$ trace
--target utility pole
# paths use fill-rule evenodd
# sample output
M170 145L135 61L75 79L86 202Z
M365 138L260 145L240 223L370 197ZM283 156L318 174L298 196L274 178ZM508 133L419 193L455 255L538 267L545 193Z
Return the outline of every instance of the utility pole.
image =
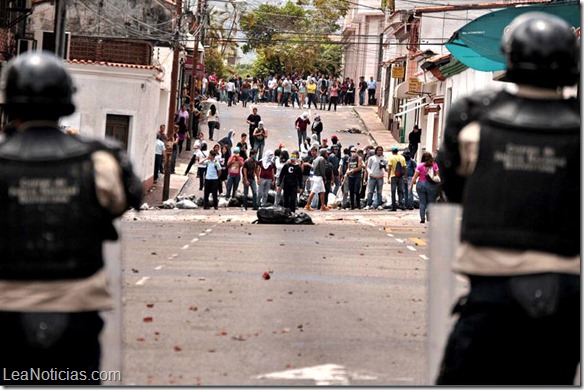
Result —
M198 48L201 36L200 31L203 27L201 14L202 6L202 0L197 0L197 7L194 20L193 25L191 29L194 33L194 41L193 58L191 72L191 89L190 87L191 104L195 110L194 104L196 88L196 77L197 65L199 62L199 57ZM195 142L194 137L198 136L195 131L199 129L193 129L192 126L194 124L193 113L194 112L190 112L191 117L190 118L191 130L190 128L191 136L187 141L186 150L191 150L191 142Z
M176 0L176 11L178 23L177 30L173 42L173 66L171 74L170 100L169 105L167 129L167 138L165 154L166 155L165 164L162 201L166 201L169 197L170 182L170 178L172 167L171 161L172 159L172 147L174 140L174 116L176 112L177 87L179 67L180 35L182 12L182 0Z
M199 44L201 35L201 31L203 27L202 6L202 2L206 0L197 0L197 7L195 16L194 33L195 31L194 38L193 63L192 67L191 80L191 100L194 100L196 87L196 81L195 83L196 75L196 69L199 62L199 55L198 48Z
M66 14L67 0L55 0L54 30L55 48L55 54L61 58L65 58L66 49L65 44L65 34Z

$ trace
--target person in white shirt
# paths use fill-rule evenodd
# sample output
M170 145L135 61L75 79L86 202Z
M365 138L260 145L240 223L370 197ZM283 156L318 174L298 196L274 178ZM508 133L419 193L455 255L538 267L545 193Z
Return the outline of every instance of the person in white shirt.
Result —
M376 82L373 77L372 75L367 83L368 93L368 104L370 105L374 105L375 103L375 98Z
M230 78L226 86L226 88L228 96L228 106L232 106L233 102L234 104L235 88L235 84L233 78Z

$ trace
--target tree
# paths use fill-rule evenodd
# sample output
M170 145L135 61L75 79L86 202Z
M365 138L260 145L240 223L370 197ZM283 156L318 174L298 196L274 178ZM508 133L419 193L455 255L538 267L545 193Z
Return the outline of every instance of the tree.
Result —
M223 59L221 55L216 48L212 47L205 50L204 59L204 64L206 73L210 74L215 72L219 78L224 78L226 75L226 70L224 64Z
M348 3L344 0L313 0L311 9L305 10L302 5L295 4L290 1L280 7L268 4L263 4L251 12L241 16L241 29L246 33L247 41L243 48L245 53L255 49L258 54L253 70L259 74L266 75L270 73L291 73L296 70L302 73L321 71L328 73L338 74L340 70L342 51L339 44L328 44L330 40L328 35L338 30L339 26L337 22L340 16L346 14Z

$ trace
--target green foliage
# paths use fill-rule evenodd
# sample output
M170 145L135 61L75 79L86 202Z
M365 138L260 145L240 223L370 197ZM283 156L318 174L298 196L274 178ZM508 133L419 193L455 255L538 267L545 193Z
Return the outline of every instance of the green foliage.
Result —
M214 48L209 48L205 50L204 57L204 64L206 73L209 74L215 72L219 78L223 78L227 75L226 69L224 65L222 55Z
M326 73L339 74L341 70L342 46L338 44L327 44L329 40L328 35L339 30L338 19L346 14L349 4L346 0L312 0L312 8L304 10L303 6L308 4L309 0L298 0L297 5L289 1L284 5L280 7L268 4L262 4L257 8L241 17L241 29L246 35L248 42L243 48L244 53L255 49L258 54L257 58L252 67L254 74L261 75L290 73L296 71L303 73L321 71Z

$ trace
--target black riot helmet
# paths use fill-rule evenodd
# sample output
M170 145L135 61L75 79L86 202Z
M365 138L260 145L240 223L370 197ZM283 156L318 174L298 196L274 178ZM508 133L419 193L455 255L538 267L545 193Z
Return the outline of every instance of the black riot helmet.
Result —
M40 52L27 52L11 60L6 67L2 76L2 87L4 94L4 104L9 116L24 119L55 119L72 114L75 110L72 98L75 88L71 77L62 60L49 52Z
M509 26L508 34L503 35L502 48L506 56L507 73L506 80L516 83L548 88L575 85L579 78L579 44L572 27L562 19L556 16L541 12L529 12L516 17Z

